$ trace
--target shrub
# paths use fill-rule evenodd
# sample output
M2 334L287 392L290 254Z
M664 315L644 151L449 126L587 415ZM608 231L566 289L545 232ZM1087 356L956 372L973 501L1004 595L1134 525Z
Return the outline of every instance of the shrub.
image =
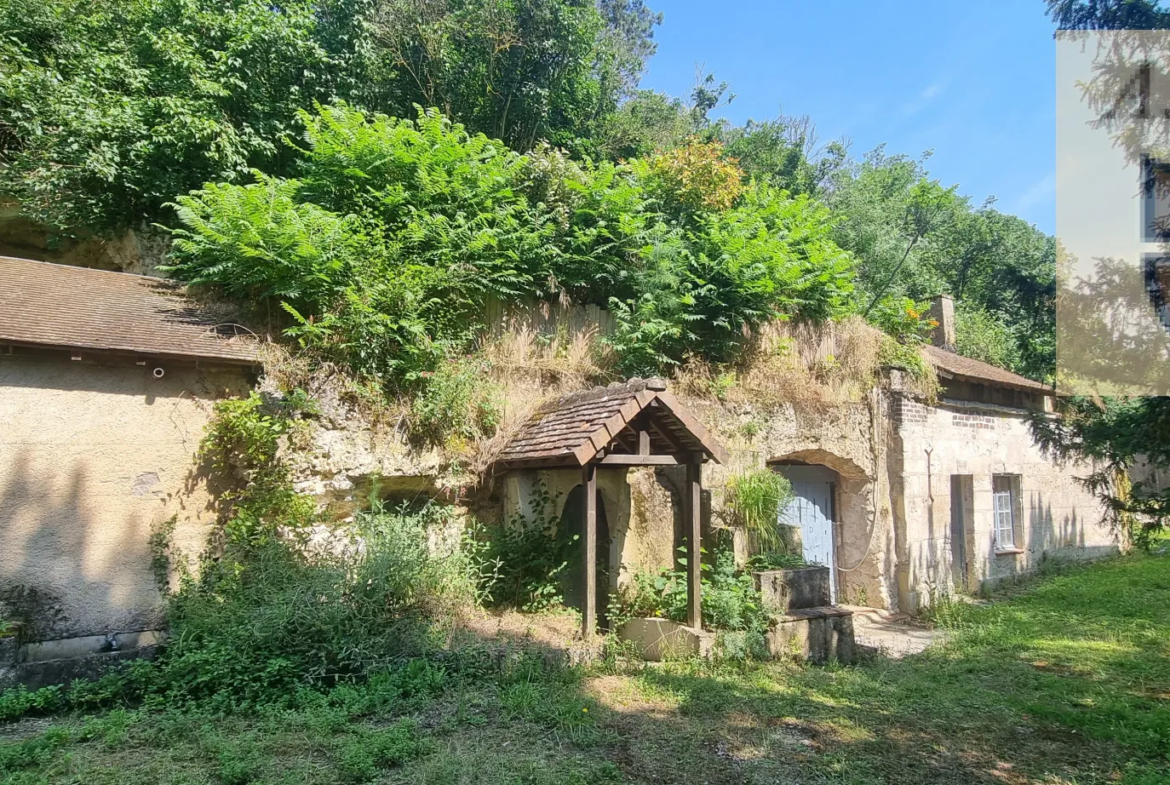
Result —
M665 198L685 210L694 211L710 210L718 212L730 209L744 191L744 175L736 160L725 156L722 143L717 141L703 142L693 137L682 145L664 152L657 153L650 157L643 171L652 184L663 193Z
M501 526L491 528L480 526L469 533L464 548L473 557L474 573L479 581L478 594L490 603L518 608L532 612L547 610L562 605L569 565L581 561L579 535L570 535L559 526L559 520L549 514L553 500L544 483L539 483L531 496L529 513L516 515Z
M221 400L215 404L214 414L200 447L200 456L215 474L221 491L220 500L226 505L224 535L228 541L241 545L263 545L282 528L287 533L302 532L315 516L312 500L294 493L286 466L279 456L281 439L296 430L299 418L316 412L315 403L299 390L283 398L263 395L254 391L246 398Z
M682 360L689 352L721 362L732 359L756 326L785 314L820 320L843 314L851 304L853 259L831 242L829 212L819 203L759 185L745 186L735 164L722 158L717 143L698 143L628 165L577 163L545 145L525 157L480 134L474 136L433 109L420 111L414 120L366 114L346 104L300 114L306 131L297 180L278 180L259 175L256 185L215 184L177 200L179 215L171 272L188 280L217 286L237 299L266 298L281 303L292 322L286 333L314 352L381 380L390 392L427 396L429 375L441 375L448 357L466 355L482 331L485 299L512 302L566 300L612 306L619 326L611 341L626 372L651 373ZM423 401L417 420L426 421L429 402Z
M1017 340L1007 325L1008 321L999 315L965 303L956 303L955 316L956 350L962 355L987 362L1002 368L1013 370L1019 368L1022 361Z
M485 381L486 364L474 357L468 356L464 358L452 358L438 366L437 371L421 373L421 389L411 403L411 435L417 442L453 446L451 442L474 442L491 436L500 422L501 414L497 388Z
M448 627L473 597L462 555L435 555L428 546L428 529L448 523L448 509L432 506L419 513L379 510L359 515L347 546L310 554L290 540L274 536L244 544L228 542L223 558L203 560L198 578L188 577L169 601L170 639L157 661L136 661L93 682L76 681L67 689L51 687L31 692L20 688L0 694L0 720L31 714L145 701L148 705L199 706L212 711L237 711L266 705L291 706L306 700L307 693L370 679L363 706L433 694L445 685L446 671L416 657L434 655Z
M172 230L174 238L170 254L171 264L163 270L191 283L217 285L228 295L246 302L273 298L314 316L331 304L353 274L355 260L363 241L353 216L341 216L297 198L302 185L299 181L274 178L255 172L257 183L244 185L208 184L203 189L177 198L173 207L182 226Z
M754 652L762 643L762 637L770 625L770 611L765 606L750 574L736 569L734 554L728 549L718 549L710 562L702 564L701 599L704 628L723 632L744 632ZM635 617L660 617L683 623L687 622L687 574L683 571L667 570L657 574L635 573L632 587L618 595L611 604L610 617L615 624ZM680 560L685 568L685 557Z

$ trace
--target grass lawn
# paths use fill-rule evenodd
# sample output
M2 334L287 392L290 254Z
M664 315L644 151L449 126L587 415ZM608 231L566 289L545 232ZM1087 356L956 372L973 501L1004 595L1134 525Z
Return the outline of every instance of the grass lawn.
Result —
M1067 570L1005 590L989 606L947 605L936 620L952 632L949 644L900 661L878 661L851 668L822 668L775 664L741 667L682 664L626 670L612 666L586 671L548 671L528 661L481 678L432 675L429 688L382 704L345 689L304 708L225 717L191 710L116 710L97 715L28 719L0 727L0 781L7 783L226 783L620 783L1046 783L1170 783L1170 555L1133 557Z

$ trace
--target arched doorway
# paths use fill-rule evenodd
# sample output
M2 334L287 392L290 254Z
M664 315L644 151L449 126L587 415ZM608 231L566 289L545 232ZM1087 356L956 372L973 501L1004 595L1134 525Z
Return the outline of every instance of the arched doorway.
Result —
M779 513L778 525L790 527L798 531L802 547L802 557L806 562L829 567L831 599L835 604L837 597L837 577L835 524L837 519L836 506L836 496L839 474L826 466L782 464L772 468L790 481L794 498Z
M856 604L885 604L885 585L882 580L880 559L876 557L873 549L877 526L873 479L853 460L822 449L806 449L771 458L767 464L792 482L796 500L780 514L779 525L787 523L799 534L804 559L831 567L831 586L834 600Z
M598 493L597 506L597 552L595 568L597 590L595 605L599 627L608 629L607 607L609 602L610 572L609 560L611 539L605 504L602 495ZM583 505L585 486L578 484L568 493L557 530L558 544L565 545L577 538L570 552L580 555L584 532ZM566 605L583 610L582 606L585 593L585 577L582 558L574 555L566 568L562 582L562 590Z

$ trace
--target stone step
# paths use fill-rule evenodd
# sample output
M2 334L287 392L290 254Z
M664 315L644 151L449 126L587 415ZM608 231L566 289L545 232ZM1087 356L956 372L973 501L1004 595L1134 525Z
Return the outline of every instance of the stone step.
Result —
M907 621L911 618L908 614L900 612L866 606L844 605L840 605L840 607L851 611L856 618L863 618L877 622L889 622L894 623Z
M790 657L818 664L823 664L834 660L844 664L851 664L856 661L858 653L855 647L852 610L837 606L826 605L818 607L795 609L774 617L774 624L766 636L769 653L776 658Z

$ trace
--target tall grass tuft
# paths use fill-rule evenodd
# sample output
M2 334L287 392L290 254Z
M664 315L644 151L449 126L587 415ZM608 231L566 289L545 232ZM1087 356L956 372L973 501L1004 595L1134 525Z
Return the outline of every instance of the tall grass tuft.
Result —
M744 528L752 539L753 551L760 552L781 551L785 546L778 527L779 512L794 498L790 482L777 472L765 468L751 470L732 476L728 481L725 501L735 524Z

